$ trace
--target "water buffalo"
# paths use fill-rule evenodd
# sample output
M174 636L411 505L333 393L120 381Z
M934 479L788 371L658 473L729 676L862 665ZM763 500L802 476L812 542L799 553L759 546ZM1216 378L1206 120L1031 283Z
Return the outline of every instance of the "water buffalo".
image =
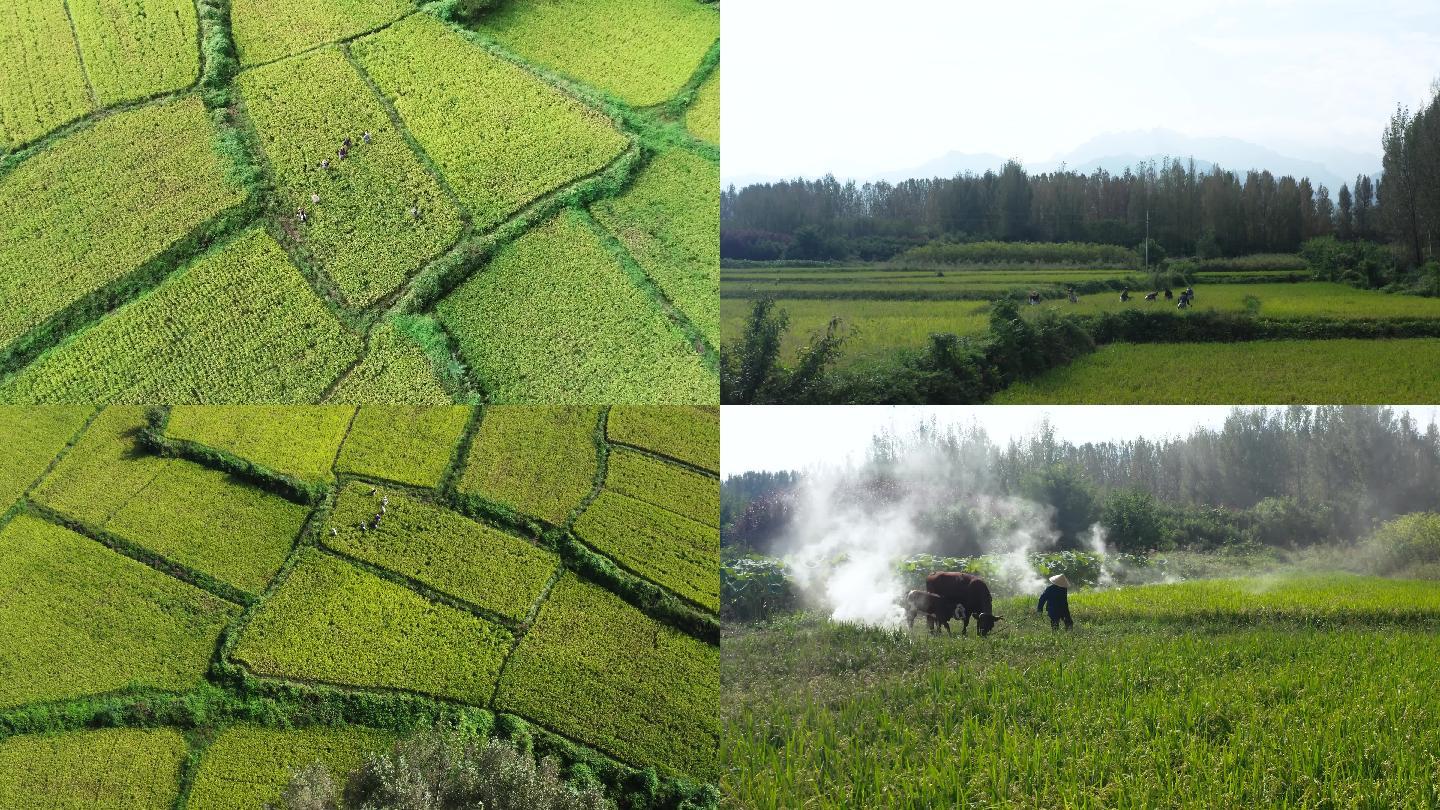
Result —
M957 613L958 607L955 602L944 599L936 594L919 590L912 590L905 596L905 612L908 627L913 628L915 617L925 613L927 620L927 627L931 633L937 633L942 626L948 634L954 635L949 623L952 617L964 618L963 614Z
M979 577L963 572L934 572L926 578L926 591L938 595L942 598L957 605L956 616L962 620L962 636L968 631L969 617L974 614L977 622L977 632L983 636L988 634L1002 617L993 614L992 597L987 584Z

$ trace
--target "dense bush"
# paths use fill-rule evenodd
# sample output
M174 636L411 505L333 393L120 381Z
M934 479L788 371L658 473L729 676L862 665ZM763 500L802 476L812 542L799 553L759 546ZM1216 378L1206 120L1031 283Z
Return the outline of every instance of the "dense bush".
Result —
M1318 278L1350 284L1354 286L1373 289L1381 287L1395 280L1397 272L1394 257L1389 248L1379 244L1362 240L1342 241L1332 236L1312 238L1302 244L1300 253Z
M1440 521L1440 513L1425 512L1408 514L1382 524L1369 539L1368 548L1374 566L1380 573L1424 572L1427 566L1430 574L1440 573Z

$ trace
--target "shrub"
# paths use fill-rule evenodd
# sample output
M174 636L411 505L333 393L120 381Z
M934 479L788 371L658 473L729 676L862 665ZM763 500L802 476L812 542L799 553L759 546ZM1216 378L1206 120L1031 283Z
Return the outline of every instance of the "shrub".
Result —
M1426 512L1405 515L1382 524L1371 536L1367 544L1369 553L1375 567L1381 573L1398 573L1421 566L1432 566L1440 563L1440 513Z

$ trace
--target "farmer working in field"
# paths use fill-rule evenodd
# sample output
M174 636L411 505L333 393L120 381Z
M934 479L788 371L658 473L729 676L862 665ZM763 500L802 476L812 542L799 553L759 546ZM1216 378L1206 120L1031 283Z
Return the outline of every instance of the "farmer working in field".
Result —
M1070 583L1067 577L1062 573L1049 578L1050 585L1042 592L1037 605L1037 613L1043 610L1047 610L1053 629L1058 629L1060 622L1064 622L1067 630L1073 629L1073 623L1068 606L1068 590Z

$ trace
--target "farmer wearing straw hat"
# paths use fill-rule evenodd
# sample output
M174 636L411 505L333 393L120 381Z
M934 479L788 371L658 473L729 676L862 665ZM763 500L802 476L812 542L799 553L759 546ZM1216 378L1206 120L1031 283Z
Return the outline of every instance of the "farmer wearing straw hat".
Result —
M1073 623L1068 606L1068 590L1070 583L1067 577L1062 573L1049 578L1050 585L1042 592L1037 605L1037 613L1043 610L1047 610L1053 629L1058 629L1060 622L1064 621L1067 631L1073 628Z

